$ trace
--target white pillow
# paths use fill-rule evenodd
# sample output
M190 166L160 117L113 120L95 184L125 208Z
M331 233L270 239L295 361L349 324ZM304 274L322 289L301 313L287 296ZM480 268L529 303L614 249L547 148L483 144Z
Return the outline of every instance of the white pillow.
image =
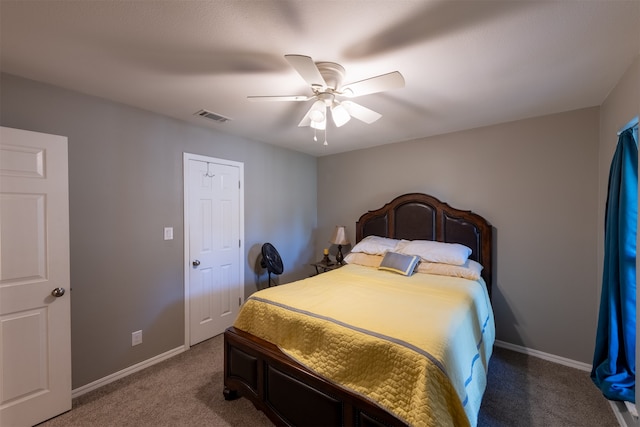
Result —
M420 256L423 261L430 262L458 265L464 265L471 253L471 249L463 245L455 243L446 243L434 241L420 240L402 240L396 245L395 252L410 255L415 255Z
M483 266L475 261L470 259L468 259L466 263L461 266L448 264L438 263L422 262L418 265L417 270L418 273L424 273L449 276L454 277L459 277L471 280L478 280L480 279Z
M351 251L356 253L360 252L369 254L374 255L383 255L389 251L393 251L396 246L400 241L400 240L377 236L370 235L364 238L351 249Z

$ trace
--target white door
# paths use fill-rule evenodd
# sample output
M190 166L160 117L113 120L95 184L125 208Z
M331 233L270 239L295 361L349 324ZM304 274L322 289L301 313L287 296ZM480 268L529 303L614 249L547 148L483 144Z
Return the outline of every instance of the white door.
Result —
M67 138L63 137L2 127L0 131L0 426L28 426L36 424L71 409L70 285L69 258L69 226Z
M184 214L189 223L185 228L185 239L189 239L185 247L188 252L186 270L188 313L189 345L193 345L221 333L234 322L242 301L244 284L241 228L242 208L241 186L242 164L217 159L185 154L185 170L188 174L185 192L185 201L187 210Z

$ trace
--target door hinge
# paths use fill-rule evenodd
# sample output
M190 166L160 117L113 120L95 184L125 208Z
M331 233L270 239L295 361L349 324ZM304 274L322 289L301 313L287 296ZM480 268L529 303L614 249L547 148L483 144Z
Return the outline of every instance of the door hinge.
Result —
M239 248L241 248L241 241L239 238Z
M241 298L240 296L238 302L239 300L239 306L241 306Z
M238 184L238 188L241 189L241 183L239 180Z

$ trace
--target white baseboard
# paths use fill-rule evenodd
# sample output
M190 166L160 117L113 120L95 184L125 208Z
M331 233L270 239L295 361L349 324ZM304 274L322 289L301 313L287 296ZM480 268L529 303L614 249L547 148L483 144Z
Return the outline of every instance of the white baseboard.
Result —
M639 425L637 411L634 404L629 402L609 401L609 403L618 422L621 427L636 427Z
M107 376L85 385L72 390L72 398L78 397L86 393L108 384L151 366L175 356L183 352L189 348L186 346L181 346L168 351L119 371Z
M563 365L585 371L590 372L592 369L592 365L555 355L513 344L498 340L495 341L495 346L511 350L529 355Z

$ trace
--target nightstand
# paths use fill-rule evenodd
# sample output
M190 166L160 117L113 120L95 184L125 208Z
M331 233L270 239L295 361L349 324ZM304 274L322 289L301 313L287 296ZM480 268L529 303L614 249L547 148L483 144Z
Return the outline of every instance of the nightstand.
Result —
M342 266L341 264L337 263L332 263L328 264L322 261L317 262L309 264L314 267L316 272L314 275L316 275L329 271L336 269Z

